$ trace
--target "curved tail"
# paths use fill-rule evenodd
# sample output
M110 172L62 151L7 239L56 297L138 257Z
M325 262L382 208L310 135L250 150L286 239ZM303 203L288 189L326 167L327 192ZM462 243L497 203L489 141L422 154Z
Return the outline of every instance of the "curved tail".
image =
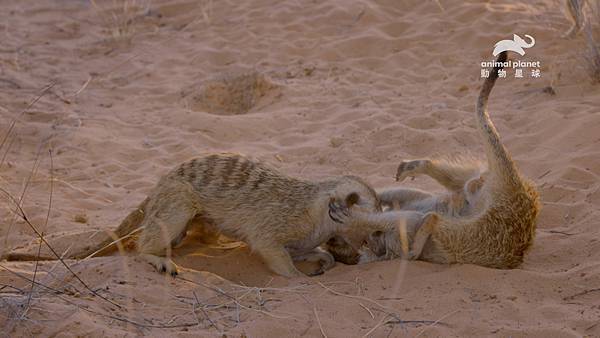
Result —
M147 197L136 209L131 212L111 234L112 235L91 247L85 248L79 252L73 253L69 253L66 258L70 258L81 259L96 256L105 256L115 251L117 247L116 244L129 235L136 232L144 218L144 211L149 199ZM27 253L8 253L3 259L10 261L56 260L58 257L48 256L39 256L35 254Z
M485 81L482 87L478 98L476 111L478 124L484 140L490 173L496 173L498 178L506 180L508 182L513 181L515 177L518 177L518 173L510 155L501 142L497 131L488 113L488 99L498 77L498 71L503 70L503 64L507 59L507 51L500 53L496 61L496 65L492 70L489 77Z

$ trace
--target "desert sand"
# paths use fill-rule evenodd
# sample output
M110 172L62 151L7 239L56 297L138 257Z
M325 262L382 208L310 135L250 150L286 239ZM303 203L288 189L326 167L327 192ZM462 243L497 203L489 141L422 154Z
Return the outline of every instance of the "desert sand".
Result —
M288 174L313 180L346 173L363 177L377 189L398 185L393 178L400 160L446 154L483 153L473 114L481 81L481 61L491 61L494 43L515 34L535 36L536 44L524 57L511 53L512 58L541 62L541 78L501 78L491 96L490 111L503 140L524 175L531 178L539 188L543 204L534 246L519 269L498 270L469 265L436 265L425 262L393 260L356 266L338 265L320 277L291 279L274 276L248 248L238 243L199 244L193 237L173 253L183 272L175 279L157 274L151 266L128 254L64 262L96 293L96 297L59 262L0 262L0 326L2 336L64 337L70 336L335 337L448 337L457 336L565 337L600 336L600 86L591 84L583 62L584 41L581 35L568 39L560 37L570 26L558 1L354 1L338 0L316 1L124 1L1 1L0 22L0 130L2 139L0 174L1 187L21 201L28 220L42 231L60 254L100 239L140 203L159 178L176 164L201 153L221 151L239 152L263 159ZM30 227L13 213L14 205L3 194L0 227L1 254L14 250L37 253L39 240ZM436 191L443 189L427 177L400 184ZM42 91L44 95L28 109L24 110Z

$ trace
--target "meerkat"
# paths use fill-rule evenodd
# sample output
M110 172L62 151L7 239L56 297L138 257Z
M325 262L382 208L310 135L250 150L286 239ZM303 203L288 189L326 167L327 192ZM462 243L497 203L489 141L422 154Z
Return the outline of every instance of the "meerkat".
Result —
M525 254L531 246L535 236L536 222L540 207L538 194L533 184L521 175L507 150L501 142L497 131L489 116L487 109L489 96L498 76L501 67L495 67L484 83L480 92L476 109L478 128L484 141L487 160L487 169L478 161L425 159L402 162L398 167L396 179L400 181L411 176L428 175L446 188L448 193L440 195L434 195L421 190L402 188L384 191L378 194L382 206L398 210L425 213L424 220L410 239L408 259L418 259L438 263L467 263L496 268L514 268L521 264ZM385 254L395 256L402 244L398 228L372 235L367 246L379 257ZM351 208L344 213L336 209L333 214L342 221L378 223L392 222L397 211L378 213L365 213ZM508 55L504 52L498 56L498 62L505 62Z
M351 247L358 248L373 229L362 228L352 229L333 217L331 207L332 203L366 212L376 212L382 208L374 190L359 177L345 176L319 182L298 179L283 174L263 163L237 154L211 154L184 162L162 177L156 186L138 208L131 212L114 232L117 239L139 230L136 249L140 256L159 271L177 275L177 266L168 258L170 249L182 241L188 229L200 225L233 239L246 242L253 251L258 253L273 272L286 277L295 277L304 275L293 265L293 260L322 261L322 266L316 275L332 267L335 261L329 253L317 247L335 235L342 237ZM71 258L83 258L92 255L104 255L115 249L106 248L114 243L110 238L79 253L70 255ZM27 255L7 255L9 260L32 259Z

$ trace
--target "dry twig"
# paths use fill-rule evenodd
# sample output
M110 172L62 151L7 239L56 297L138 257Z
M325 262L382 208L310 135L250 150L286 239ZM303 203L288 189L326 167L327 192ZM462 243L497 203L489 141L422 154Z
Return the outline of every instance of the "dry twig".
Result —
M35 281L38 269L39 262L39 258L41 250L42 243L41 240L38 246L37 257L35 264L34 272L32 280L31 289L27 300L27 304L23 312L22 317L24 317L28 310L30 305L31 299L34 289L35 285ZM50 185L50 189L48 209L43 229L46 229L50 215L51 210L52 206L53 188L52 179ZM53 172L53 162L52 151L53 150L49 149L50 163L50 174L52 178ZM43 237L43 231L42 234Z
M439 323L444 319L456 313L461 310L455 310L441 317L437 320L428 326L426 327L414 337L416 338L420 336L429 329L433 327Z
M88 286L70 267L47 241L37 228L30 222L25 212L14 197L8 192L2 188L0 188L0 192L2 192L16 205L18 213L17 214L24 222L30 226L30 227L36 234L45 245L49 248L52 253L71 274L89 291L94 295L119 308L121 308L121 306L113 301L99 294Z
M318 325L321 333L322 337L327 338L329 338L328 337L324 331L316 308L316 304L313 303L313 311Z

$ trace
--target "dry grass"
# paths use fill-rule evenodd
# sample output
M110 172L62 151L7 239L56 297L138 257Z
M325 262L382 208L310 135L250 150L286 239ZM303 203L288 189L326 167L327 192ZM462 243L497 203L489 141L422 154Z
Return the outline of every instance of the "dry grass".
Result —
M587 72L592 82L596 84L600 83L600 0L565 0L566 12L569 18L572 22L572 25L562 37L569 38L573 38L581 33L583 37L585 45L585 50L583 54Z
M136 19L149 12L149 2L146 0L114 0L109 3L108 1L99 1L91 0L91 4L98 14L113 39L118 41L123 40L128 40L135 32L135 24Z
M600 82L600 0L589 0L589 7L588 23L584 26L583 31L587 48L585 55L586 63L588 70L588 74L594 83L599 84Z

